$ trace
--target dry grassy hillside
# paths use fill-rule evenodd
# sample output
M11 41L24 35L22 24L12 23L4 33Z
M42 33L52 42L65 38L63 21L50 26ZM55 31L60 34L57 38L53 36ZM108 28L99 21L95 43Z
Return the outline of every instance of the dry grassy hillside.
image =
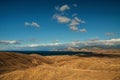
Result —
M115 54L120 55L120 49L85 49L85 51L98 53L113 54ZM83 49L83 51L84 51L84 50Z
M103 55L93 55L87 56L75 55L71 56L67 55L61 56L42 56L35 54L29 55L14 53L10 53L4 52L6 53L0 53L0 70L1 74L0 76L0 80L120 80L120 56L118 55L109 55L111 54ZM27 69L26 67L27 65Z
M38 55L36 57L36 54L30 55L17 53L11 52L0 52L0 74L6 73L11 71L18 70L22 70L36 66L41 65L43 63L47 63L48 64L53 63L51 61L53 60L50 60L42 56Z

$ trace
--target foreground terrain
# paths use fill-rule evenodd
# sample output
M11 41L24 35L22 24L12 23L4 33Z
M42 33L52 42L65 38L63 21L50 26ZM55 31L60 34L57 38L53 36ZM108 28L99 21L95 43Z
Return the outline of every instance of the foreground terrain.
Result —
M43 56L36 54L31 54L29 55L20 53L8 52L0 52L0 80L120 80L120 57L119 52L115 54L114 53L108 54L102 53L98 53L91 55L76 55L68 56L70 55L58 56Z

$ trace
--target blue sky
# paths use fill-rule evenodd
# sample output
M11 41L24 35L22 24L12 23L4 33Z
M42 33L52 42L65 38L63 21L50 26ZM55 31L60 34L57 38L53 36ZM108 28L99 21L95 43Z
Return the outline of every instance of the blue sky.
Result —
M49 47L49 45L62 44L68 44L75 41L80 41L82 42L94 39L99 40L110 40L117 39L119 42L120 34L120 1L118 0L0 0L0 50L10 50L14 48L15 47L19 47L20 50L21 46L29 47L25 49L29 49L30 44L31 45L36 45L40 47L44 44L45 45ZM38 48L35 50L39 50Z

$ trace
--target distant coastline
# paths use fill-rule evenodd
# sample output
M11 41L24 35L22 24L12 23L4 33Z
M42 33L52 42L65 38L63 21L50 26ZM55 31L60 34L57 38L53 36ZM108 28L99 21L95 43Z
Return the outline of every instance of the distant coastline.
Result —
M90 55L94 53L90 52L86 52L82 51L77 52L69 51L0 51L1 52L13 52L17 53L30 54L38 54L44 56L48 56L61 55L72 55L85 54Z

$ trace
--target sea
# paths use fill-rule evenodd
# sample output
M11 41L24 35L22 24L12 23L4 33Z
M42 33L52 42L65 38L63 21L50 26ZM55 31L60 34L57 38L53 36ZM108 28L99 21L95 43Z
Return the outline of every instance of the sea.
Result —
M63 55L80 55L78 54L82 55L80 54L90 55L94 53L90 52L79 52L65 51L0 51L1 52L13 52L27 54L38 54L44 56L50 56Z

